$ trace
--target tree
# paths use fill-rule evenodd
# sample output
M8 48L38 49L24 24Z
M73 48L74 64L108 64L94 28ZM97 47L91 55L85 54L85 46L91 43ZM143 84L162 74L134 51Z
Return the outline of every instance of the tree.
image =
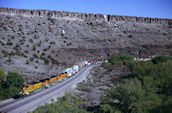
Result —
M6 98L15 97L17 95L19 95L20 89L20 88L15 87L11 86L11 87L5 89L4 92Z
M129 54L120 54L119 56L120 58L123 62L128 61L133 61L134 59L134 57Z
M157 94L150 92L148 94L144 88L141 82L136 78L129 80L124 83L122 83L119 87L115 88L109 89L102 98L103 105L101 105L103 109L100 110L107 111L109 110L109 113L111 112L120 111L126 113L146 113L150 112L153 108L156 108L160 106L162 101L161 100ZM151 88L150 86L149 88Z
M8 77L7 75L6 83L7 87L14 87L21 88L23 84L24 80L18 73L14 72L8 72Z
M160 63L165 62L170 59L171 59L171 57L165 56L158 56L154 58L153 57L152 61L155 65L156 64Z
M4 78L5 76L3 70L0 70L0 83Z

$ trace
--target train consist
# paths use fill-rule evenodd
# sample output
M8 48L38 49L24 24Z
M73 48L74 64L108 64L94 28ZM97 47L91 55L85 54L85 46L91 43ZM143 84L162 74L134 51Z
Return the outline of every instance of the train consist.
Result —
M83 68L87 66L100 63L107 62L108 62L108 59L95 59L86 61L82 62L78 63L80 64L75 65L70 68L65 69L63 72L63 73L55 75L52 76L46 79L40 80L40 81L27 84L23 85L23 89L22 87L20 94L23 95L28 95L33 92L41 88L48 87L49 87L54 84L55 84L60 81L65 80L65 78L68 78L73 76L79 71Z
M139 61L149 61L153 59L153 57L141 57L143 58L138 57L134 57L134 60Z

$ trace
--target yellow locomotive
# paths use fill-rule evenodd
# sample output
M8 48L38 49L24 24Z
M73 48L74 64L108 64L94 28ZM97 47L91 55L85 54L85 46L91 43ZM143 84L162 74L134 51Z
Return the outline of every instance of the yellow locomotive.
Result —
M28 94L42 87L49 87L49 85L56 82L61 80L67 76L67 73L62 73L64 74L60 74L56 76L51 76L50 78L42 80L38 82L34 82L29 84L25 84L21 90L20 94L25 95L30 95Z

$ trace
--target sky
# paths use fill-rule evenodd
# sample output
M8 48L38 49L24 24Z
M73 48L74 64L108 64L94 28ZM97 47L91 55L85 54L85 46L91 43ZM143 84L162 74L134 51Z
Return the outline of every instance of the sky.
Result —
M146 17L159 18L165 18L172 19L172 0L0 0L0 7L8 8L27 9L42 9L59 11L78 12L84 13L103 14L117 15L132 16Z

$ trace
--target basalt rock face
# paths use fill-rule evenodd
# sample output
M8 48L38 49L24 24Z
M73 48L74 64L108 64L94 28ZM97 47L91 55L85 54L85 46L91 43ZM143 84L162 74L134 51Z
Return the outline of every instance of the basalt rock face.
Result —
M73 13L42 10L26 10L16 9L0 8L0 68L6 71L16 71L23 75L27 83L28 82L49 76L58 73L62 72L64 68L72 66L74 63L92 58L103 58L113 54L125 53L129 53L138 56L166 55L172 56L172 20L167 19L147 18L138 17L120 16L93 14Z

